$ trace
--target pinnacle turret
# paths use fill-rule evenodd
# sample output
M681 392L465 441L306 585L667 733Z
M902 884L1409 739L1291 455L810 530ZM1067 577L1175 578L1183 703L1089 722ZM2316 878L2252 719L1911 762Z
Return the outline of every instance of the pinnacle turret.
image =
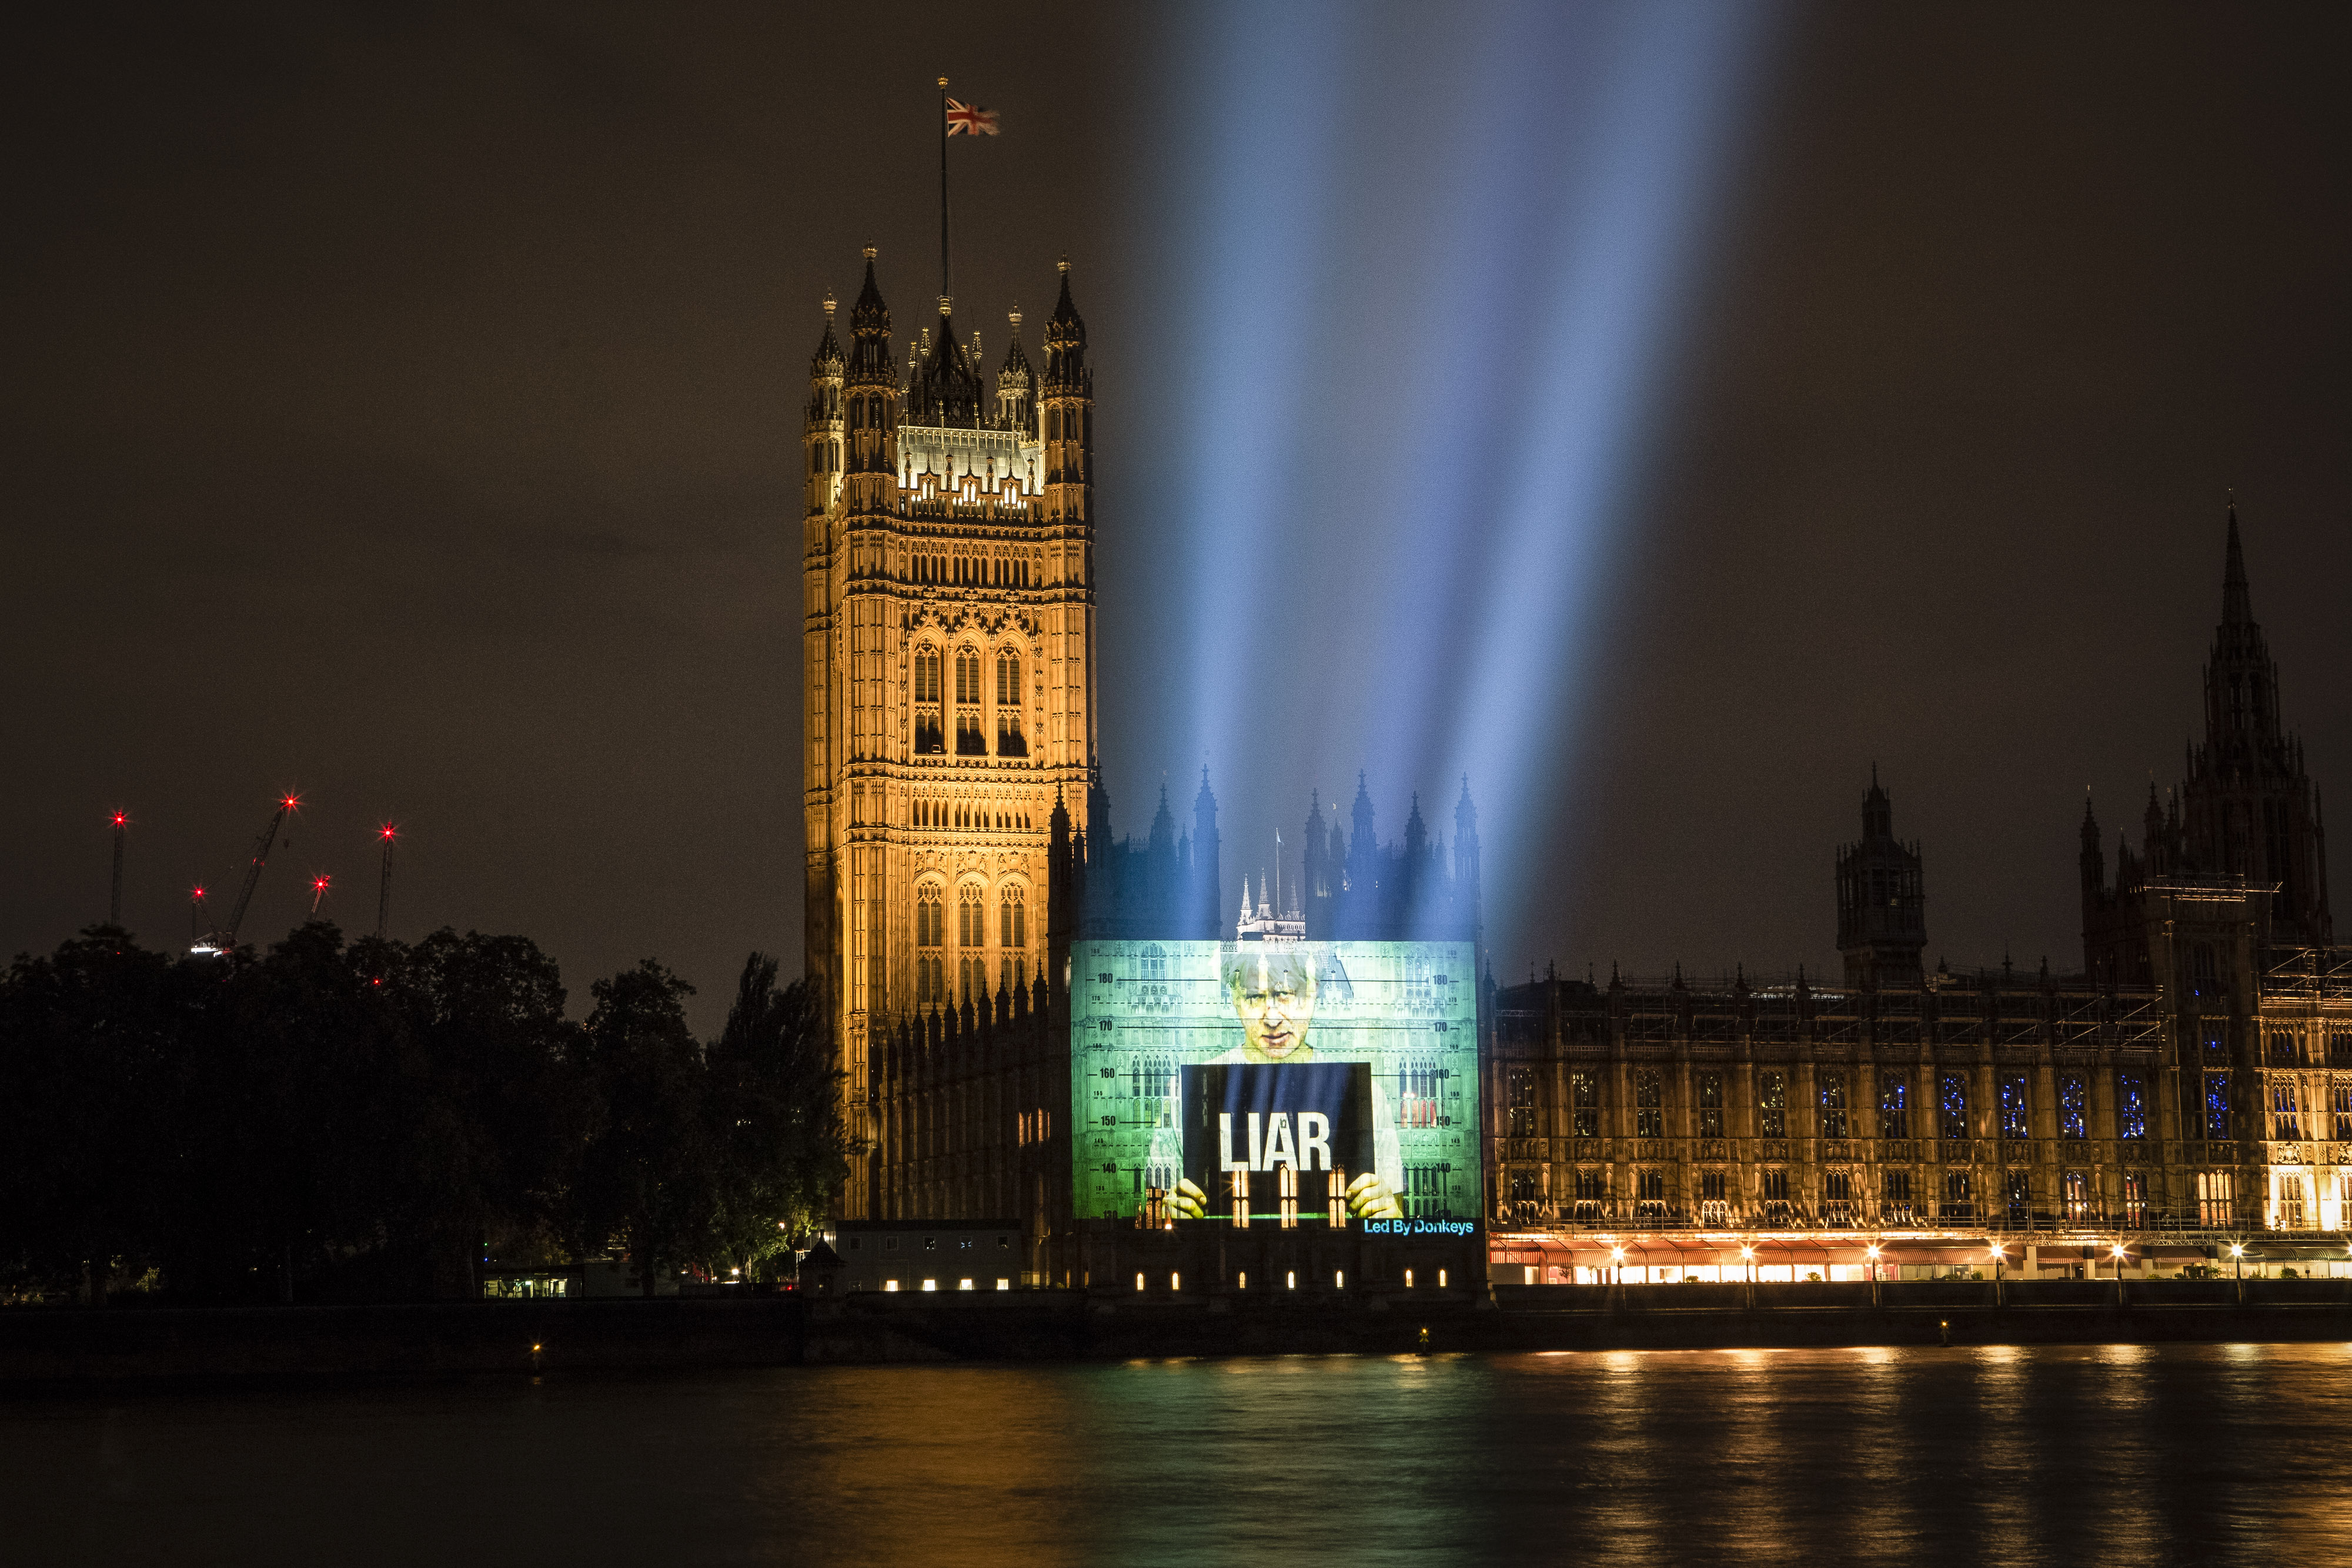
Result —
M978 427L982 410L982 386L974 363L956 337L947 300L942 298L940 328L909 389L908 423L933 426Z
M812 357L811 369L813 377L839 377L845 364L845 359L834 329L833 319L837 303L829 291L822 302L824 322L819 345Z
M1044 386L1047 394L1066 393L1091 395L1091 375L1085 362L1086 328L1072 300L1067 260L1060 264L1060 287L1056 306L1047 326L1045 336L1046 363Z
M848 378L863 384L887 384L894 379L889 344L890 324L887 308L878 289L875 267L876 249L870 246L865 251L866 264L861 291L851 310L852 348L846 369Z

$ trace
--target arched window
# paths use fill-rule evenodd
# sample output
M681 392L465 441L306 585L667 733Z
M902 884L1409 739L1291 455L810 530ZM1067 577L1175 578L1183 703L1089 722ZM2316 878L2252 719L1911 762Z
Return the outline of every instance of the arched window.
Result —
M916 934L918 950L916 981L918 1007L928 1007L946 1000L941 961L938 952L943 933L943 914L940 884L926 882L917 889Z
M1635 1136L1643 1138L1660 1138L1664 1136L1663 1090L1661 1075L1655 1069L1638 1070L1635 1078L1636 1122Z
M1000 946L1011 950L1026 949L1026 935L1024 890L1017 884L1008 884L1002 890L1000 904Z
M945 748L940 710L941 661L938 650L927 646L918 648L913 660L913 701L914 752L919 755L941 754Z
M1961 1141L1969 1138L1968 1096L1966 1080L1961 1074L1948 1073L1941 1076L1938 1087L1939 1135L1947 1141Z
M980 655L973 650L961 650L955 657L956 748L957 755L986 755L986 748L981 708L982 699Z
M1907 1139L1909 1135L1907 1084L1898 1079L1886 1082L1882 1087L1877 1135L1884 1139Z
M997 748L998 755L1016 757L1027 755L1023 720L1022 661L1017 652L1000 652L996 664Z
M975 948L984 946L985 935L982 888L977 883L968 883L960 890L959 907L959 947Z
M1823 1070L1817 1080L1819 1108L1819 1135L1827 1139L1845 1139L1849 1133L1849 1125L1846 1081L1843 1072L1833 1070Z

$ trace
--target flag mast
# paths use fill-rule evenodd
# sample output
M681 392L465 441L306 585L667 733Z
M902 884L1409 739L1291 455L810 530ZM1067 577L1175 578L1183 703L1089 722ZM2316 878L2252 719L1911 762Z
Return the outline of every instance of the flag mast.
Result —
M942 76L937 78L940 96L938 122L940 133L940 161L941 252L941 276L940 297L943 303L951 298L949 233L947 89L950 78Z

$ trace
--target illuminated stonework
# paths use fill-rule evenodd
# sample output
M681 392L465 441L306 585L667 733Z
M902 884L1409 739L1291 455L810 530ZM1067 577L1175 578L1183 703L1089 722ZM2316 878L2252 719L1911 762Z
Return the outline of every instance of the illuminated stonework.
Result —
M813 362L804 430L804 780L807 970L828 987L856 1146L871 1150L869 1042L898 1019L1034 987L1046 946L1049 825L1058 801L1083 831L1096 750L1090 489L1091 376L1064 265L1059 300L1045 331L1044 372L1032 371L1015 334L990 395L983 392L979 334L960 344L945 299L936 329L917 335L901 377L870 251L845 355L828 321ZM868 1161L855 1158L845 1212L869 1213L875 1176Z

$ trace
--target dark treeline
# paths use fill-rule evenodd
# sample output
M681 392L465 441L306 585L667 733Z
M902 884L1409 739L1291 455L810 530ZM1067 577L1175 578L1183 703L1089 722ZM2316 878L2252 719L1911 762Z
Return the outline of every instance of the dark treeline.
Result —
M485 1256L509 1267L625 1256L645 1289L680 1269L762 1278L817 1217L845 1170L836 1082L817 999L805 981L778 988L775 961L752 954L719 1037L698 1041L681 1005L692 988L653 960L593 984L586 1021L571 1021L557 966L528 939L439 931L413 945L370 939L347 944L333 925L311 923L261 955L194 959L142 949L119 929L91 927L48 956L19 957L0 981L0 1295L20 1300L141 1291L171 1301L396 1300L471 1294Z

